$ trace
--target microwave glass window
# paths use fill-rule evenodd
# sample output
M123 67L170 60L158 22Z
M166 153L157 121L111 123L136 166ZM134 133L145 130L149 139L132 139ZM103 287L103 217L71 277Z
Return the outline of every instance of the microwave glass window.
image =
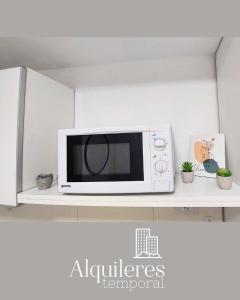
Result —
M143 166L142 137L142 133L122 133L120 134L101 134L93 135L71 136L67 136L67 176L68 182L120 181L144 181Z
M125 143L120 144L108 144L110 145L102 144L92 144L88 145L86 153L84 151L86 146L81 145L77 145L73 147L73 160L76 162L73 166L73 173L78 174L86 175L111 174L130 174L130 149L129 144ZM81 159L79 159L79 155L81 155ZM124 163L121 162L124 161Z

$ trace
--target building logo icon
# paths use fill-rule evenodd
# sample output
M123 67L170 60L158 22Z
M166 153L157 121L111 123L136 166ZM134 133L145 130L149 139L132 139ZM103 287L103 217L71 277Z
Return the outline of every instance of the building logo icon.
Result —
M137 228L135 234L135 257L133 258L163 258L159 255L158 250L158 236L151 236L150 233L150 228Z

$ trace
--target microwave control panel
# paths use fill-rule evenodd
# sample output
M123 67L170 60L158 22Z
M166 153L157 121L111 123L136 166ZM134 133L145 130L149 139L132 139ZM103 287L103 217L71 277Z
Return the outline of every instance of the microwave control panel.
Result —
M171 132L165 131L161 131L157 132L151 132L150 135L151 160L151 174L153 185L153 191L161 191L166 190L166 192L173 190L173 176L174 178L173 169L173 153L171 137Z

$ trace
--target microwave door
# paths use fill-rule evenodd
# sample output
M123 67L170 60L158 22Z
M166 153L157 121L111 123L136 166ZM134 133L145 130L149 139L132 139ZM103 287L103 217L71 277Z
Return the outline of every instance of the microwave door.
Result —
M71 136L67 136L67 176L68 182L88 182L135 181L144 181L143 166L142 133L117 133L115 134L97 134L93 135Z

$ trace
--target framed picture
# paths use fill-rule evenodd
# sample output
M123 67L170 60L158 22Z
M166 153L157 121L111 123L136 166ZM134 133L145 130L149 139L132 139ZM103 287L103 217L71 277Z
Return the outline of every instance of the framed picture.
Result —
M216 173L219 168L225 168L225 141L224 134L213 134L211 135L198 135L190 137L190 160L192 161L194 169L194 174L198 176L212 177L216 177Z

